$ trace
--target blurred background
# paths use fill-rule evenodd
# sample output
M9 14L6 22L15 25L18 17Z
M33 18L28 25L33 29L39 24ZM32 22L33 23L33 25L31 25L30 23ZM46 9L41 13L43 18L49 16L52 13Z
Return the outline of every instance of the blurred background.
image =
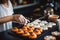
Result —
M13 3L14 12L15 14L23 14L25 17L31 21L34 20L37 18L44 16L44 10L49 9L50 10L50 9L53 9L53 14L57 14L57 15L60 15L60 1L59 0L15 0L15 2ZM12 0L11 1L12 2ZM15 25L15 26L17 26ZM14 4L15 4L15 5Z

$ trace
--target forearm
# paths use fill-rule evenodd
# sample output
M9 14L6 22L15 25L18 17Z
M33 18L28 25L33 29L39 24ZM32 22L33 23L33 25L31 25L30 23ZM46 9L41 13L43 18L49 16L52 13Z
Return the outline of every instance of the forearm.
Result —
M13 20L13 16L8 16L0 18L0 24L8 22Z

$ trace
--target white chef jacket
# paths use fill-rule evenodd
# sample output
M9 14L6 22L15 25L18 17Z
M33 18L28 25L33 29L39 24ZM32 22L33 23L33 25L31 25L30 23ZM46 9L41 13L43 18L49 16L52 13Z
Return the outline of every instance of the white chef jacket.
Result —
M13 14L14 12L13 13L13 8L11 3L10 0L8 0L8 8L6 7L2 4L0 4L0 18L7 16L9 16ZM0 32L5 31L12 28L12 21L9 22L1 24L0 25Z

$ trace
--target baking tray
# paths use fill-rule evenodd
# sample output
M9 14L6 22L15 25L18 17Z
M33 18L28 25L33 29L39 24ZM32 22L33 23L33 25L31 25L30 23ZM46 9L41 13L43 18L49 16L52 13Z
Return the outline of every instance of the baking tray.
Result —
M54 26L53 28L46 30L41 33L41 35L40 35L35 39L34 40L39 40L37 39L42 40L43 40L44 36L49 35L52 31L56 31L53 29L57 28ZM14 37L21 38L19 39L26 40L33 40L31 39L27 38L29 37L23 37L20 35L14 33L10 30L6 31L8 32L8 34Z
M35 39L31 39L27 37L23 37L20 35L14 33L10 30L7 31L9 35L14 36L12 37L16 37L22 40L43 40L44 36L49 35L51 32L56 30L56 25L51 28L49 28L49 29L42 32L41 35L40 35ZM49 22L49 20L41 18L38 19L41 20L45 20ZM20 26L22 26L21 24ZM32 19L32 21L33 21L33 20Z

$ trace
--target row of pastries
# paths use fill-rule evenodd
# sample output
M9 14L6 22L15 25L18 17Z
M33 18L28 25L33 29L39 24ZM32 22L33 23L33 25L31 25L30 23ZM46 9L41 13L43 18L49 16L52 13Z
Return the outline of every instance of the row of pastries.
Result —
M46 35L44 38L44 40L57 40L57 37L60 37L60 32L56 31L54 31L50 33L52 34L50 35Z
M44 30L48 30L48 28L51 28L55 25L57 24L53 22L47 22L46 20L42 20L36 19L36 20L30 23L28 23L28 25L33 26L36 28L42 28Z
M12 33L13 32L17 34L21 35L25 37L30 37L28 38L34 39L38 37L38 35L39 35L44 31L40 28L35 28L32 26L27 25L23 26L24 27L17 29L19 28L15 27L12 29Z

